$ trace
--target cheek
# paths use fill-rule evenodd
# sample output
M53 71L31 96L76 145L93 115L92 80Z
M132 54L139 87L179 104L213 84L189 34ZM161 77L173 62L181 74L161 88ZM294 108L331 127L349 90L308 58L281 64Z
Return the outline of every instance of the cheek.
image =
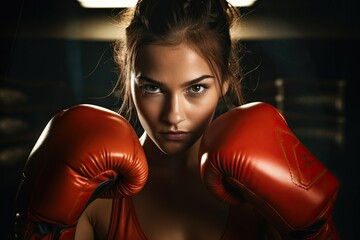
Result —
M151 132L152 128L157 125L157 121L158 121L162 106L162 105L161 101L158 101L150 100L145 97L141 96L141 93L138 91L134 91L133 94L133 100L135 105L138 118L142 126L147 132Z
M194 126L199 136L203 133L213 119L214 113L217 106L218 100L217 96L207 98L202 101L201 104L197 104L194 108L192 112L188 115L191 120L196 126Z

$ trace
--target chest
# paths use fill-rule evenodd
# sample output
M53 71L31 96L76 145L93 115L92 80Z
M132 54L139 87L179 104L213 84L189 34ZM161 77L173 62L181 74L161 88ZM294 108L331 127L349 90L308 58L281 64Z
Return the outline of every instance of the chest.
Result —
M220 240L226 225L229 210L228 206L211 195L198 179L189 178L173 178L159 177L153 179L147 185L140 194L133 198L133 203L137 218L145 234L149 240L154 239L158 240L165 239L183 240L184 239L213 239Z
M142 192L133 198L133 204L136 216L144 233L149 240L156 239L156 240L167 239L181 240L202 239L212 240L229 239L239 239L239 236L245 236L245 239L263 239L265 229L263 221L249 204L244 204L234 207L230 207L212 195L204 186L199 179L190 177L186 178L175 178L161 178L153 179L142 191Z

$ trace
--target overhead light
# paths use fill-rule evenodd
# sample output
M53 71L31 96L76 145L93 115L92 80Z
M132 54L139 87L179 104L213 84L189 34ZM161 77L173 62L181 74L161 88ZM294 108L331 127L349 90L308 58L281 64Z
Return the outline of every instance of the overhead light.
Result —
M137 1L138 0L78 0L79 3L80 1L80 5L85 8L125 8L134 7Z
M137 1L138 0L78 0L79 3L80 1L81 6L85 8L123 8L134 7ZM247 7L252 5L256 0L228 0L228 2L234 6L241 7Z

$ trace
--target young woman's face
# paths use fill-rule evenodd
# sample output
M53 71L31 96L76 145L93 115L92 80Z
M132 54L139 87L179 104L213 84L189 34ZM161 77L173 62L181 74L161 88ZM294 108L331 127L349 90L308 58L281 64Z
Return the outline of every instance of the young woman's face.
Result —
M183 44L177 46L149 45L143 48L139 53L136 60L135 71L131 84L132 97L135 105L140 122L147 134L158 147L165 153L170 155L174 154L178 154L188 150L202 135L204 131L212 120L221 92L218 82L208 63L195 51Z

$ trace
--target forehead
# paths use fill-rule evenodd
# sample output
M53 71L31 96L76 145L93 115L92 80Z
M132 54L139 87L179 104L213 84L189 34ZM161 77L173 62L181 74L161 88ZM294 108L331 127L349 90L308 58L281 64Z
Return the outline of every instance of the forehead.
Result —
M182 79L186 80L195 78L205 74L209 75L213 75L211 68L207 61L193 49L185 44L175 45L177 46L159 45L147 45L140 50L135 61L135 71L136 75L143 75L158 80L163 80L171 78L174 79Z

